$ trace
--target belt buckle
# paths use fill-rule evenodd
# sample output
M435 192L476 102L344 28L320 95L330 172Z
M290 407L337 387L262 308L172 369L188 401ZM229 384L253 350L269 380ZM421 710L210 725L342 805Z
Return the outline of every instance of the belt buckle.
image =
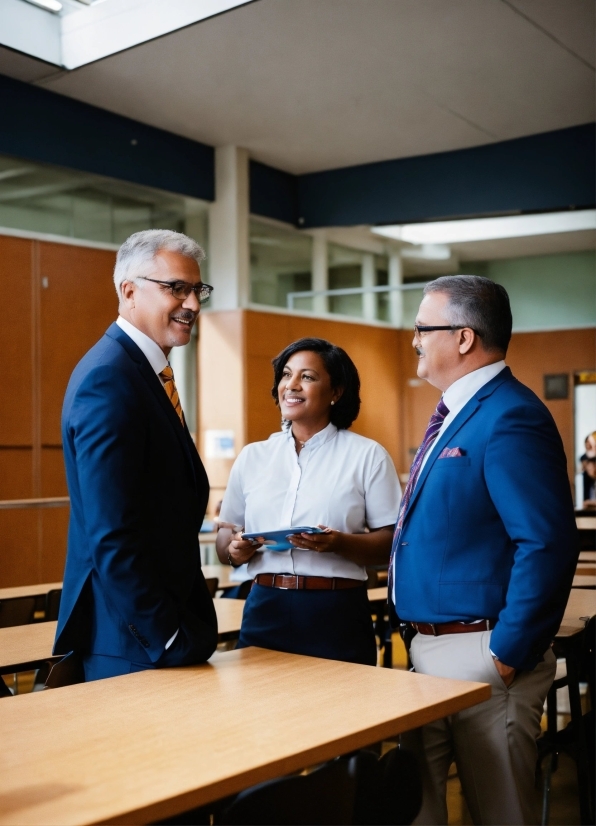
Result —
M283 577L288 576L292 576L294 575L282 574L272 574L272 586L273 588L277 587L278 589L283 590L294 590L298 589L298 580L296 576L296 585L294 588L290 588L290 586L278 585L276 586L276 577L278 576Z

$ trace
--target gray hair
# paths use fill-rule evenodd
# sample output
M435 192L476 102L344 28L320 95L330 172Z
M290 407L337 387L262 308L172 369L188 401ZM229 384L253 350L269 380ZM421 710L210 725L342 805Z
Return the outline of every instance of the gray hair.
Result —
M508 293L504 287L485 277L472 275L441 276L424 287L424 295L435 292L445 293L449 298L447 309L450 324L469 327L475 331L480 338L484 350L489 351L497 350L505 354L511 338L512 328L512 316Z
M135 233L127 238L120 248L117 254L113 278L118 298L121 299L121 286L124 281L132 281L149 271L156 255L161 250L171 251L193 259L199 264L206 257L204 251L195 240L181 233L170 230L158 229L151 229Z

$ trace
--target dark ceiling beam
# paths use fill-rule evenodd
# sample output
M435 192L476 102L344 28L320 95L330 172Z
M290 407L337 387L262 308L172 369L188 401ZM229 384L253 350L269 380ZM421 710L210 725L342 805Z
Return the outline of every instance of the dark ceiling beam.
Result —
M206 145L49 91L0 75L0 111L2 115L2 127L0 131L0 153L127 181L206 200L214 200L214 149Z

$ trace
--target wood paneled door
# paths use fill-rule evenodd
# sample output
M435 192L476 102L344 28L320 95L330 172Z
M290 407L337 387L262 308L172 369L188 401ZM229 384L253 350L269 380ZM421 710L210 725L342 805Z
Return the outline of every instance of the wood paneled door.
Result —
M0 406L0 500L67 496L60 427L62 401L71 372L84 353L98 340L117 314L117 302L112 280L115 253L109 250L5 236L0 236L0 284L5 310L0 328L0 350L3 355L3 389ZM66 544L68 508L42 510L0 510L0 588L62 579Z

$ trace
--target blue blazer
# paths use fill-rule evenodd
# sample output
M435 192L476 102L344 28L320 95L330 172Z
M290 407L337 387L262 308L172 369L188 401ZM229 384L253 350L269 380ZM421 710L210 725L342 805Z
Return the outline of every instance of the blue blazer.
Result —
M159 380L140 348L114 323L98 343L85 355L73 372L65 396L62 419L62 439L71 506L66 563L54 653L63 654L73 650L83 655L97 654L117 657L149 666L173 666L206 661L217 646L217 623L213 603L202 574L198 537L210 490L206 474L187 427L183 427ZM165 645L179 627L178 637L166 652Z
M507 367L477 392L441 435L422 471L407 510L395 557L395 609L401 620L437 623L485 618L497 620L491 639L491 650L507 665L530 670L541 661L559 626L567 601L578 556L578 545L573 506L562 442L551 415L534 393L515 379ZM443 449L460 447L462 456L440 458Z

